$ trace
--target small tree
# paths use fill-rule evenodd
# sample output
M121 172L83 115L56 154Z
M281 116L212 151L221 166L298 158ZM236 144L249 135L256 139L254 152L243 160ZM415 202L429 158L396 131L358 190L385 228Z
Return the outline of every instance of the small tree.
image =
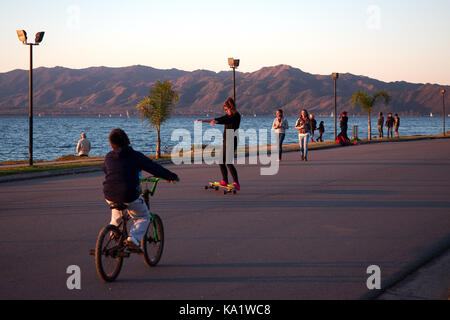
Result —
M368 140L371 140L371 113L374 106L379 99L383 98L386 105L388 105L391 99L389 95L386 91L380 91L376 92L374 96L369 96L364 90L359 90L354 93L351 99L351 106L354 108L358 103L361 109L368 112Z
M160 158L161 154L161 143L160 134L161 124L170 118L173 108L179 97L176 91L174 91L170 82L166 80L165 82L157 81L151 90L149 96L145 97L137 106L137 108L142 117L142 121L147 122L151 125L152 128L156 128L157 135L156 158Z

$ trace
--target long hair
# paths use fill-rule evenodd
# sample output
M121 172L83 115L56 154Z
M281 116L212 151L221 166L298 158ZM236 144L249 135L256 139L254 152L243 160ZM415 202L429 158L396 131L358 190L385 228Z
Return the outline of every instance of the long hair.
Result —
M305 112L305 118L308 119L309 119L309 115L307 110L306 109L302 109L301 114L300 112L300 117L302 117L302 113Z
M233 98L230 97L225 101L224 106L225 107L229 108L233 113L236 112L236 106L234 101Z

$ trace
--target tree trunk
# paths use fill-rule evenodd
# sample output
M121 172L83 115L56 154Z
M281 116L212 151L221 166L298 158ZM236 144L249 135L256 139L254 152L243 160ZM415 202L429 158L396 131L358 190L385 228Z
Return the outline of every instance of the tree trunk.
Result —
M160 125L159 125L156 127L157 131L157 138L156 155L155 154L157 160L158 159L160 158L160 147L161 143L160 138Z
M368 139L370 142L371 138L371 111L369 111L368 114Z

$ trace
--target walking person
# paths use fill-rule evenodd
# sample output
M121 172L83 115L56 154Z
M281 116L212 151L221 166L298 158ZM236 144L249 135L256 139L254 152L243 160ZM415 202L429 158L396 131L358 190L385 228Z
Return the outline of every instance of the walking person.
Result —
M236 190L240 190L240 186L236 169L232 162L227 164L226 158L227 150L227 146L226 142L227 138L227 130L230 133L234 132L239 129L241 117L240 113L237 111L234 100L232 98L228 98L225 102L223 107L227 115L217 118L211 119L199 119L196 121L204 122L208 122L212 125L219 124L224 124L223 145L223 162L219 164L223 180L219 183L223 186L227 186L235 188ZM228 152L233 152L233 156L232 159L234 159L234 153L236 152L238 143L236 134L234 136L233 146L229 146ZM234 181L230 186L228 178L228 170L229 170Z
M316 142L314 141L315 135L315 130L317 130L317 120L316 122L314 114L310 114L311 128L311 142Z
M392 117L392 113L389 113L387 118L386 121L385 125L387 128L387 137L393 138L393 134L394 118Z
M382 139L384 135L383 132L384 117L382 112L379 112L379 115L377 125L380 139L381 137Z
M319 133L319 137L318 137L317 141L323 142L323 135L325 131L324 122L325 121L321 121L318 128Z
M88 155L91 149L91 144L89 140L87 138L85 133L83 131L81 134L81 138L78 142L77 144L76 151L80 157L88 157Z
M301 155L301 160L303 161L307 161L308 143L310 138L311 128L310 118L309 118L307 110L303 109L299 117L296 122L295 127L298 131L299 142Z
M394 131L397 138L399 137L399 132L398 132L400 124L400 119L397 113L396 113L394 117Z
M283 118L283 111L282 109L278 109L276 113L276 117L273 122L272 129L273 130L277 133L278 149L279 156L277 161L281 161L282 157L282 145L285 138L285 134L287 129L289 129L289 127L287 119Z

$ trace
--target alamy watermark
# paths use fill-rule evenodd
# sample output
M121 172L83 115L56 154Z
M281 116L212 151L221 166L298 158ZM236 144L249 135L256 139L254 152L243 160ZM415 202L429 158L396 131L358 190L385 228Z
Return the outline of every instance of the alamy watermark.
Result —
M380 30L381 28L381 8L377 5L370 5L366 10L366 12L368 16L366 23L367 28L371 30Z
M80 30L80 24L81 18L80 20L81 14L81 10L79 6L75 5L71 5L66 8L67 17L66 24L67 28L71 31L76 31Z
M66 279L66 285L69 290L75 290L73 289L81 290L81 269L79 266L75 265L71 265L67 267L66 272L66 273L71 275Z
M381 270L379 266L377 265L371 265L366 269L366 273L370 275L366 281L366 285L369 290L380 289L381 289Z
M264 166L260 170L260 175L273 175L277 174L279 169L278 154L278 136L274 131L265 129L255 129L251 128L246 130L240 129L235 130L231 129L227 129L224 136L218 128L210 128L204 131L201 122L196 122L194 125L193 135L188 129L176 129L172 132L171 139L174 142L178 142L172 150L171 155L172 162L177 165L184 164L221 164L225 163L248 164L260 164ZM224 142L226 147L224 151L223 146Z

